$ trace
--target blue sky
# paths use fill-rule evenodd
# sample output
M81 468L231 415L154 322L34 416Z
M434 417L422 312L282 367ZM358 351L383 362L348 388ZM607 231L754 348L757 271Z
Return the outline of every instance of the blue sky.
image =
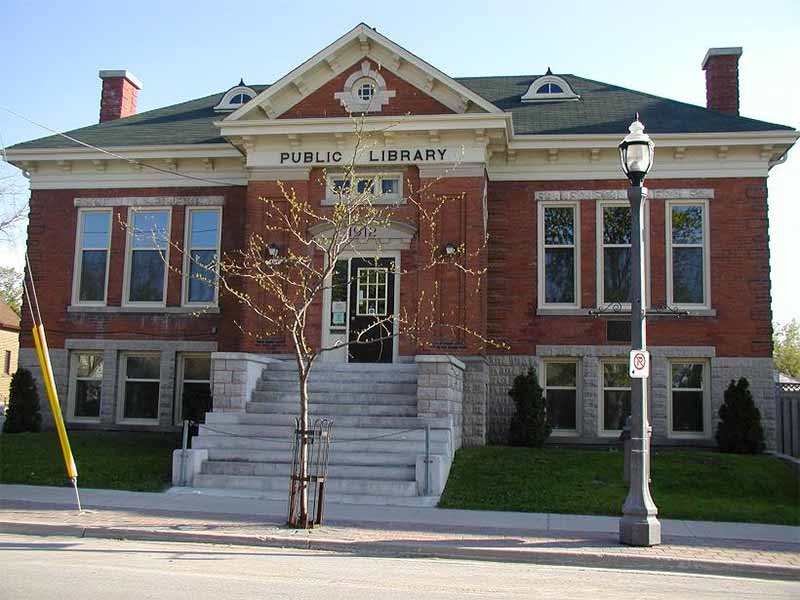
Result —
M271 83L362 20L449 75L538 74L550 67L557 73L571 73L704 106L705 85L700 63L709 46L744 46L740 64L741 114L800 128L800 90L796 62L800 54L800 2L775 0L765 4L751 1L630 3L596 1L526 2L380 2L348 4L339 2L221 2L217 1L108 3L51 0L47 2L0 0L0 21L3 25L4 60L0 61L0 104L62 132L98 121L101 69L130 69L144 84L138 100L140 111L222 91L244 78L247 83ZM774 318L781 322L800 317L800 271L797 267L797 236L800 231L800 148L794 148L787 163L773 169L769 179L770 227ZM0 110L0 134L5 145L46 135L44 131ZM0 245L0 264L20 265L25 238L22 230L16 243ZM11 166L0 163L0 184L26 183Z

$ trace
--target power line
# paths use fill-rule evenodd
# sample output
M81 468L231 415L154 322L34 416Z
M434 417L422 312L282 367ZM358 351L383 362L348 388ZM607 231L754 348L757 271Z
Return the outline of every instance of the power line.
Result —
M236 183L195 176L159 167L131 158L127 158L105 149L93 145L51 128L6 107L0 105L0 109L23 120L61 137L85 147L124 161L174 176L192 180L220 185L233 186L241 186L241 183ZM4 160L8 162L5 158L5 148L3 148Z

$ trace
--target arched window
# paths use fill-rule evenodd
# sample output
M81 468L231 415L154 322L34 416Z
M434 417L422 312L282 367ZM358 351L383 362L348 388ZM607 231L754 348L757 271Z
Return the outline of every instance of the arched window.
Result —
M232 105L239 105L243 104L252 99L252 96L247 94L242 93L234 95L229 102Z
M245 85L242 80L238 85L234 86L224 93L218 104L214 108L214 110L228 112L236 110L256 96L256 92L251 88Z
M579 100L580 96L574 92L567 81L562 77L552 74L551 70L548 68L547 74L533 80L526 92L521 98L521 102L546 102Z
M557 94L564 93L562 87L555 83L546 83L538 88L536 92L538 94Z

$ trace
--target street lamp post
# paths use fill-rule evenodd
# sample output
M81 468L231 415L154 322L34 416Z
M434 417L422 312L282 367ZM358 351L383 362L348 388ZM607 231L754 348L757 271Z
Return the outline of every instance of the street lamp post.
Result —
M619 522L620 543L636 546L653 546L661 543L661 527L657 517L657 508L651 496L649 486L650 460L650 430L648 416L647 381L646 377L631 378L631 415L630 472L629 491L623 507L623 515ZM643 304L646 298L645 289L645 263L643 249L643 212L648 192L642 183L653 165L654 145L636 114L636 119L629 127L630 132L619 145L622 168L631 183L627 193L631 211L631 261L632 267L631 296L631 351L646 351L646 312Z

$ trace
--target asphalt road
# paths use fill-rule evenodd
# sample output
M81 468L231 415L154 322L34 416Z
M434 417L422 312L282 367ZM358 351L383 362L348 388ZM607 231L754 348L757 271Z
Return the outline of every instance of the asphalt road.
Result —
M201 600L314 598L321 600L500 598L579 598L583 600L617 599L621 597L650 598L690 598L694 600L709 598L800 598L800 583L709 576L650 573L644 572L429 559L369 557L264 548L247 548L212 545L0 535L0 599L99 600L162 598Z

